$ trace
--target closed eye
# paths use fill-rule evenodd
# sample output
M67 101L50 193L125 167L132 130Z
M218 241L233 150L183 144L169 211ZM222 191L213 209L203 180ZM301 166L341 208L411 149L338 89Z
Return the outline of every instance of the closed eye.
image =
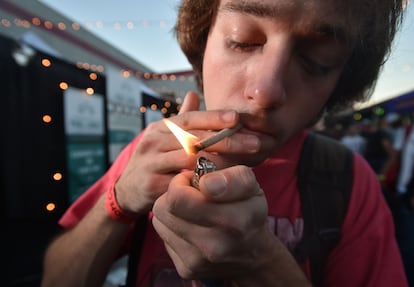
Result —
M256 48L261 46L262 45L258 43L240 42L228 39L226 42L227 47L235 51L243 52L247 52L255 50Z
M319 76L324 76L330 73L334 68L334 67L326 65L321 64L305 55L300 55L300 60L302 65L306 72L310 74L310 75Z

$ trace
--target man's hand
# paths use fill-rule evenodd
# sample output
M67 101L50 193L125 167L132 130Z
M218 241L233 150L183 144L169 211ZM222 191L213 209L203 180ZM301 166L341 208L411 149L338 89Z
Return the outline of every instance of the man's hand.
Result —
M149 211L156 199L166 191L173 176L185 169L193 170L197 159L195 155L187 155L180 144L162 120L149 125L139 142L126 167L115 186L117 200L120 206L125 212L136 215ZM233 110L199 111L199 99L195 93L188 93L184 103L178 115L169 119L180 127L202 138L209 136L219 130L235 126L239 121L239 114ZM225 160L225 154L235 155L248 154L255 154L261 144L256 136L239 133L211 147L208 151L212 151L216 154L221 153L221 166L229 166L235 164L233 160Z
M158 198L153 209L154 214L153 221L154 227L164 242L167 250L175 265L180 276L189 279L216 279L234 282L235 286L264 287L271 286L310 286L302 271L288 250L271 231L267 223L268 210L267 203L264 193L258 184L254 174L249 167L239 165L209 173L201 177L199 184L200 190L192 187L190 183L193 172L187 172L177 175L171 182L167 192Z
M269 233L267 225L267 203L263 192L259 186L251 169L245 166L236 166L204 175L200 181L200 190L193 188L190 184L192 172L184 173L176 176L171 183L167 192L156 201L153 210L154 214L153 223L155 228L164 241L168 251L180 275L185 278L232 278L239 275L241 270L256 268L263 259L259 258L266 253L266 247L263 240L264 235Z

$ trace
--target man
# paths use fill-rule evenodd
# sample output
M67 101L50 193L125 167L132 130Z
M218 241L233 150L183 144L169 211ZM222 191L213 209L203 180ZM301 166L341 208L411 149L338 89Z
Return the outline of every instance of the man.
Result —
M184 0L180 8L176 30L180 44L193 66L203 90L207 111L199 111L198 97L193 93L188 94L178 116L170 120L203 139L215 131L241 123L243 127L239 132L196 155L187 155L162 121L152 124L125 149L108 172L69 209L60 222L68 230L51 244L46 254L43 286L100 286L113 260L127 248L133 220L150 214L139 264L137 286L197 286L195 282L176 283L177 278L174 268L183 279L215 279L227 282L229 286L311 286L308 264L298 265L291 252L304 232L297 185L297 166L307 127L312 125L324 110L330 110L363 97L365 92L374 82L398 25L402 4L386 0L367 1L231 0L208 1ZM342 229L342 238L329 257L323 279L323 286L407 286L395 240L391 215L383 199L375 175L360 156L354 155L354 182L348 210ZM198 190L191 186L192 171L199 156L205 156L217 164L219 170L202 176Z
M409 209L414 210L414 180L413 176L414 172L414 129L411 129L407 137L406 143L402 149L401 163L401 167L399 171L397 189L399 195L403 200L403 202Z
M345 135L340 139L341 143L353 151L358 153L360 154L364 154L365 148L365 139L360 133L360 126L356 123L352 123L347 127Z

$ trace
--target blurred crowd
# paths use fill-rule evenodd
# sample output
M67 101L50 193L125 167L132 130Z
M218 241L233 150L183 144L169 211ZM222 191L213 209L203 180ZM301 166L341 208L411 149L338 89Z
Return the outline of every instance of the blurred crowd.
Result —
M412 210L414 209L414 133L411 116L406 115L402 115L395 113L391 113L373 120L365 119L359 122L352 122L346 129L344 133L339 139L343 144L364 157L376 173L383 186L385 192L389 193L400 199L405 208Z
M322 132L340 141L347 147L363 156L375 171L382 186L384 195L394 217L396 231L396 235L400 248L410 284L414 283L414 170L414 136L413 117L410 115L404 115L396 113L389 113L384 116L371 119L365 119L358 121L353 121L341 129L336 128L330 129L326 129Z

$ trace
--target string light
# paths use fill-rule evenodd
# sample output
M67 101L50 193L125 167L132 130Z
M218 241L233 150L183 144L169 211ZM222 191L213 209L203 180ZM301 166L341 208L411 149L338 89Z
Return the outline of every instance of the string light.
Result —
M41 20L38 18L36 17L32 19L32 24L36 26L40 26L41 24Z
M57 26L59 29L63 31L64 30L66 30L66 24L62 22L59 22Z
M90 21L88 20L84 22L85 27L90 30L97 29L111 29L120 30L124 28L131 30L136 29L140 27L144 28L157 27L164 29L170 26L171 28L174 24L174 20L139 20L135 21L131 20L124 21L120 20L116 21L103 21L105 20ZM73 30L80 30L80 24L75 22L71 24ZM46 21L49 22L53 24L53 21ZM37 18L38 19L37 24L41 20Z
M56 205L55 204L51 202L51 203L46 204L46 207L45 207L48 212L51 212L55 210L56 209Z
M80 24L79 24L75 22L71 24L71 26L73 30L78 31L81 29Z
M362 114L360 113L355 113L353 116L354 120L359 121L362 119Z
M122 72L122 76L126 78L129 78L131 76L131 72L129 71L123 70Z
M136 116L140 113L143 114L147 112L148 108L155 111L156 110L160 109L160 111L164 114L171 114L177 111L177 107L172 107L171 102L169 105L167 104L168 107L165 106L161 107L156 103L152 103L147 106L143 105L141 106L137 109L135 106L127 105L111 101L108 101L108 111L113 114L119 113L123 115L127 115Z
M10 21L6 19L2 19L1 22L2 25L6 27L11 27L11 25L12 25Z
M148 110L146 106L141 106L138 111L136 107L116 105L115 103L108 102L108 108L112 111L116 111L120 109L124 114L130 114L137 115L139 112L144 113ZM104 69L102 65L91 64L83 62L84 63L77 63L77 68L84 69L92 69L95 71L103 71ZM44 203L43 210L51 213L56 211L56 203L52 202ZM64 176L63 176L62 172L50 172L51 178L55 183L62 181ZM175 115L175 113L169 113L169 109L172 105L170 101L165 101L160 111L163 114ZM51 59L45 58L40 60L40 65L47 68L51 67L53 63ZM137 71L133 72L124 70L122 72L124 76L128 77L132 75L142 77L144 73ZM53 119L51 115L45 113L42 117L43 123L48 124L52 123ZM69 87L69 83L65 81L61 81L58 83L60 90L67 90ZM155 74L145 73L145 76L149 79L156 79L161 78L161 74ZM94 81L98 79L98 74L94 72L90 72L88 75L89 79ZM87 94L92 95L96 92L94 90L91 86L85 89ZM151 110L156 110L159 108L159 101L156 101L158 104L154 103L150 105ZM39 19L32 19L32 25L42 25ZM58 24L59 29L66 29L65 24ZM51 29L54 27L50 24L45 23L43 24ZM166 80L172 76L164 74L162 75ZM3 18L0 22L4 25Z
M48 68L49 67L51 66L51 61L49 59L43 58L41 62L43 66Z
M45 123L51 123L52 121L52 117L49 115L45 115L42 117L42 121Z
M62 173L58 172L57 172L53 174L53 178L55 181L59 181L62 180L63 176Z
M79 69L89 70L96 71L102 73L105 71L103 65L90 64L85 62L77 62L76 65Z
M89 95L93 95L94 93L94 89L90 87L86 89L86 93Z
M52 30L54 26L52 22L50 21L45 21L44 24L45 28L49 30Z
M72 30L77 31L81 30L80 24L76 22L69 23L65 23L61 21L55 22L51 20L46 20L42 21L39 17L34 17L30 20L15 18L13 22L5 18L0 19L0 24L5 27L9 28L13 25L26 28L31 28L32 25L38 27L43 26L48 30L58 29L61 30L66 30L70 27ZM194 73L190 72L184 73L187 75L182 75L182 73L161 73L163 74L155 73L151 73L139 71L131 71L121 70L122 75L125 77L130 77L134 74L136 78L147 80L153 80L174 81L178 79L181 81L195 81ZM140 26L147 27L153 26L166 27L168 21L164 20L154 21L143 20L145 21L118 21L110 23L103 21L98 21L94 24L91 22L87 22L86 26L90 28L95 27L99 28L108 27L113 27L119 29L125 27L131 30ZM95 71L102 73L105 71L103 64L93 64L85 62L77 62L76 64L78 68ZM43 63L44 67L50 67L50 60L48 63L46 58Z
M13 21L16 26L27 28L30 28L30 22L26 21L28 20L14 19L14 21Z
M385 114L385 110L381 107L375 107L374 110L374 114L376 114L378 116L383 116Z
M133 29L135 26L134 22L130 21L129 22L128 21L126 25L128 29Z
M89 76L90 79L95 81L95 79L96 81L98 77L96 73L90 73Z
M59 85L60 89L65 90L69 89L68 88L68 84L65 82L61 82Z
M55 23L48 20L43 21L37 17L33 17L30 22L26 20L16 18L13 23L7 19L0 19L0 24L6 27L11 27L13 24L17 26L28 28L32 25L37 27L42 26L49 30L56 29L65 30L70 27L75 30L80 30L80 26L78 23L74 22L68 25L63 22L59 22ZM121 73L125 78L131 77L133 75L138 78L142 78L146 80L152 80L175 81L177 78L181 81L189 80L190 82L195 80L194 74L191 71L178 74L172 73L162 73L162 74L137 71L123 70L122 68ZM90 70L89 77L92 80L97 80L98 76L95 72L99 72L103 73L105 70L103 65L84 62L77 62L76 65L79 69ZM134 114L138 111L133 108L124 107L114 104L112 104L114 112L119 110L128 113L130 112ZM41 65L47 68L52 67L52 61L46 57L41 60ZM161 108L161 113L166 114L171 106L170 102L164 102L164 108ZM70 85L66 82L63 81L59 83L59 88L62 90L67 90ZM49 115L44 115L42 119L44 123L51 123L53 118ZM90 87L84 90L88 95L92 95L96 92ZM128 21L126 26L131 29L137 25L132 21ZM139 112L144 113L147 111L147 107L143 106L139 108ZM150 107L153 111L158 109L157 104L151 104ZM102 27L106 24L102 21L98 21L97 26ZM59 173L56 173L54 176L55 181L58 176L63 176ZM144 21L143 26L149 26L150 22ZM160 26L166 26L166 21L161 21ZM177 104L181 103L182 99L179 98L175 100Z

